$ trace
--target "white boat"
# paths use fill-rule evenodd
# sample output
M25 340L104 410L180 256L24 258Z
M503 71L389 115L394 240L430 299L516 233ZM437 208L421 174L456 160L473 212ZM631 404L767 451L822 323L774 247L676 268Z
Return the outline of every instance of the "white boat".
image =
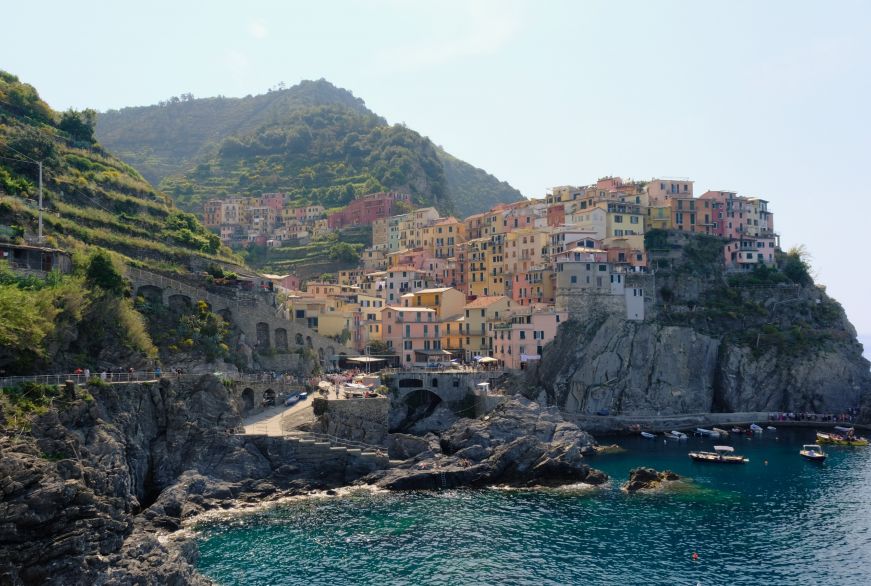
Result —
M696 428L696 433L699 435L707 436L711 437L715 437L719 436L719 433L712 430L707 429L703 428Z
M770 431L776 431L777 429L776 427L772 426L767 426L767 428L766 429Z
M639 433L641 434L640 435L646 439L655 439L655 434L643 431Z
M746 463L750 460L744 456L734 455L734 448L730 446L726 446L714 445L714 452L701 451L688 453L689 457L695 461L703 462L722 463Z
M826 455L819 444L805 444L799 452L801 456L810 461L822 462L826 459Z
M755 433L761 433L763 432L763 428L758 425L754 423L750 425L750 430Z
M686 440L688 436L684 433L679 431L673 430L670 433L671 437L675 439L682 440Z
M720 428L715 427L711 429L713 430L712 431L717 433L717 434L722 437L726 437L730 434L729 433L728 431Z

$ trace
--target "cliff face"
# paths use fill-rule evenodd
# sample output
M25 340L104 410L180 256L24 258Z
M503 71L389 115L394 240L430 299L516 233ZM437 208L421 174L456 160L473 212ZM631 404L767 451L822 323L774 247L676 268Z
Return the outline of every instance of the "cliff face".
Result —
M561 327L556 339L546 351L539 367L529 373L527 394L532 396L544 390L549 402L571 412L593 414L606 410L612 414L673 414L754 411L804 411L822 413L840 413L868 402L871 395L871 370L842 307L806 276L794 282L775 272L757 272L752 275L728 275L713 257L693 264L680 252L697 245L682 241L673 260L656 270L656 301L647 321L627 321L621 315L577 316ZM718 255L718 241L702 242Z
M0 584L193 584L206 583L194 570L195 544L170 538L185 518L214 507L227 507L236 502L274 498L315 486L320 487L344 483L344 469L331 470L329 463L310 466L300 461L281 438L237 436L230 433L240 422L235 399L220 381L209 374L197 380L89 387L90 395L56 401L52 409L34 421L30 432L6 432L0 439Z

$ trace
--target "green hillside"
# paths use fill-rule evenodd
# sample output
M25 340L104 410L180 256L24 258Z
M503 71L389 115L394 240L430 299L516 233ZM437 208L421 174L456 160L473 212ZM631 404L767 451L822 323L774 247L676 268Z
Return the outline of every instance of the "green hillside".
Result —
M343 205L357 194L379 190L409 191L419 203L462 214L485 210L495 203L520 200L521 193L488 174L449 155L420 134L401 125L388 125L385 120L368 110L363 101L323 80L305 81L291 88L243 98L219 98L196 99L188 95L153 106L109 111L98 116L96 132L101 142L176 199L181 208L199 212L201 200L216 196L253 195L273 191L291 192L301 202L320 203L328 207Z
M123 257L149 266L175 268L188 264L192 255L222 261L234 261L232 253L221 246L219 240L202 226L196 218L175 208L169 198L156 190L134 169L106 151L94 138L94 111L56 113L42 101L33 86L22 83L13 75L0 71L0 232L2 237L15 239L35 235L37 230L38 161L43 161L45 243L73 250L92 245L112 250Z

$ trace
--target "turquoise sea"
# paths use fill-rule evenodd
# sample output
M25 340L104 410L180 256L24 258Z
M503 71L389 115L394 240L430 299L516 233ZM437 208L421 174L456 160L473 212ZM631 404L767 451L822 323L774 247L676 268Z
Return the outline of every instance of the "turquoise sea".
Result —
M222 585L479 584L555 585L714 584L871 584L871 448L828 447L829 459L822 465L804 461L796 454L802 443L814 441L812 429L768 431L752 439L734 436L728 441L751 460L747 465L694 464L687 456L687 450L713 446L714 440L695 438L679 443L627 438L615 439L627 452L597 457L590 463L611 475L612 485L597 489L448 491L439 493L374 494L308 499L270 510L200 526L200 571ZM693 480L680 488L649 495L625 495L618 489L631 468L641 465L673 470Z

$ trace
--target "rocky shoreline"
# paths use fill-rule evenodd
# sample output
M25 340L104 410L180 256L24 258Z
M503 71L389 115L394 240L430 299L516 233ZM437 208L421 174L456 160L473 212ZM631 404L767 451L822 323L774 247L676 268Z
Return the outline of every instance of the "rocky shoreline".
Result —
M481 420L460 419L439 437L395 437L393 450L404 449L408 457L400 464L378 471L292 460L285 439L232 435L241 418L227 388L216 377L206 375L193 382L163 380L158 383L90 386L86 395L59 405L35 419L29 433L0 435L0 584L206 584L211 583L196 572L197 546L183 528L211 513L280 502L284 499L328 492L348 485L393 490L430 489L503 485L522 487L605 482L608 477L587 465L584 456L593 453L593 437L561 418L558 412L524 399L509 401Z

